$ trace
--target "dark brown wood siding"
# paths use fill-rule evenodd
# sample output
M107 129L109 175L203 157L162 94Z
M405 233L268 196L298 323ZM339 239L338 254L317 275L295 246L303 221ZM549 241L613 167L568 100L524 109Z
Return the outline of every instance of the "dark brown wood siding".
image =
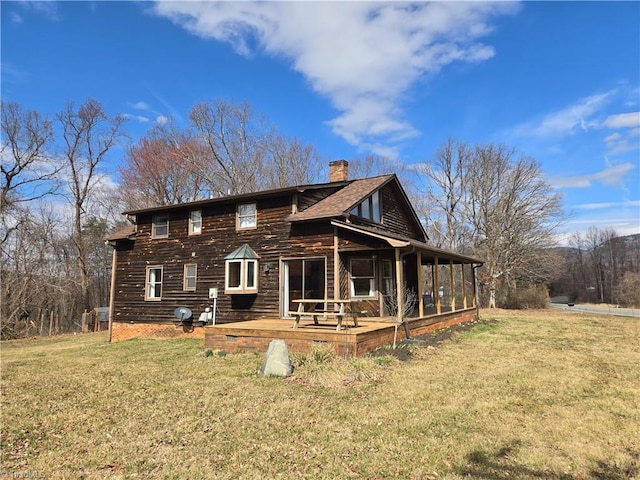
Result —
M327 258L327 280L331 295L333 295L333 229L327 224L292 225L283 219L290 214L291 198L287 197L257 201L257 229L236 230L236 206L232 204L202 209L202 232L198 235L188 235L189 209L170 211L168 239L151 239L151 215L138 215L138 233L135 241L118 242L116 277L116 295L114 307L116 321L174 321L173 311L179 306L185 306L193 310L195 320L211 302L208 298L209 287L218 288L217 316L216 321L221 323L240 320L279 316L280 284L280 258L322 256ZM224 257L246 243L259 255L258 294L225 295L225 262ZM163 266L162 298L158 301L145 300L146 267L155 265ZM184 264L197 264L196 291L183 291Z
M401 194L394 188L390 184L382 189L383 225L386 230L398 234L414 239L423 240L420 228L415 222L412 215L406 210L406 202L401 198Z

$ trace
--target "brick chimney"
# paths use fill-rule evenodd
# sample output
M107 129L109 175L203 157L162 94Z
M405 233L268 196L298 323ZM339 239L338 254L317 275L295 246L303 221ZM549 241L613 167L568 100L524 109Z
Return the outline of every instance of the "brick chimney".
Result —
M345 160L337 160L329 162L329 182L335 182L344 181L348 180L348 162Z

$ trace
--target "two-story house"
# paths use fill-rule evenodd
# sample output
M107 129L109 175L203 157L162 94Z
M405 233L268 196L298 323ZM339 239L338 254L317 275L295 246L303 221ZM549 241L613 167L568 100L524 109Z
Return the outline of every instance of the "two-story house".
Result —
M259 319L290 319L302 299L348 299L351 307L369 318L402 317L422 318L448 310L475 311L475 278L472 267L482 264L480 260L431 247L417 215L395 174L349 180L347 161L330 162L330 182L320 184L304 185L124 212L133 225L106 238L114 248L111 306L111 339L117 340L138 336L166 337L186 335L204 337L205 324L212 324L212 291L215 296L215 325ZM456 309L454 294L448 306L441 303L437 265L450 266L450 288L460 278L457 290L463 292ZM411 289L419 299L433 299L433 311L427 312L429 302L418 301L399 314L397 305L402 305L406 289ZM194 315L186 321L173 314L180 307L187 307Z

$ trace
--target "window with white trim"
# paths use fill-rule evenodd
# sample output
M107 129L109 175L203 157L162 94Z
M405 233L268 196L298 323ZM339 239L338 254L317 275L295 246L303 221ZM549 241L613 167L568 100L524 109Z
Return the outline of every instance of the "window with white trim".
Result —
M257 293L258 289L258 261L254 259L235 259L235 260L226 260L225 291L226 294L240 294Z
M382 220L380 197L379 191L376 191L351 210L351 214L357 216L361 217L380 223Z
M202 214L201 210L194 210L190 211L189 218L189 226L188 235L197 235L201 233L202 229Z
M238 230L245 229L251 229L257 227L257 212L256 203L251 203L249 204L239 204L237 207L237 221L236 226Z
M196 291L197 268L197 264L184 264L183 287L183 291Z
M259 257L253 249L248 244L244 244L229 254L225 258L225 294L254 294L258 292L258 261Z
M145 300L157 301L161 300L162 293L163 267L160 265L146 267L146 277Z
M352 258L350 261L350 293L352 298L370 298L375 297L376 293L375 284L375 261L371 258Z
M168 215L157 215L153 216L152 223L152 238L168 238L169 228L169 219Z

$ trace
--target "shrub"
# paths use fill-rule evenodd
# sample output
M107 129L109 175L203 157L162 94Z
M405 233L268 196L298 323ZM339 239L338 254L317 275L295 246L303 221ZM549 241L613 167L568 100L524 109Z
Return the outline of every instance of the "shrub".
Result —
M541 285L538 285L510 291L507 294L503 307L507 309L543 309L548 307L549 303L549 297L548 292L545 286Z
M618 294L619 302L622 306L631 307L640 307L640 273L626 272L625 273L618 287Z

